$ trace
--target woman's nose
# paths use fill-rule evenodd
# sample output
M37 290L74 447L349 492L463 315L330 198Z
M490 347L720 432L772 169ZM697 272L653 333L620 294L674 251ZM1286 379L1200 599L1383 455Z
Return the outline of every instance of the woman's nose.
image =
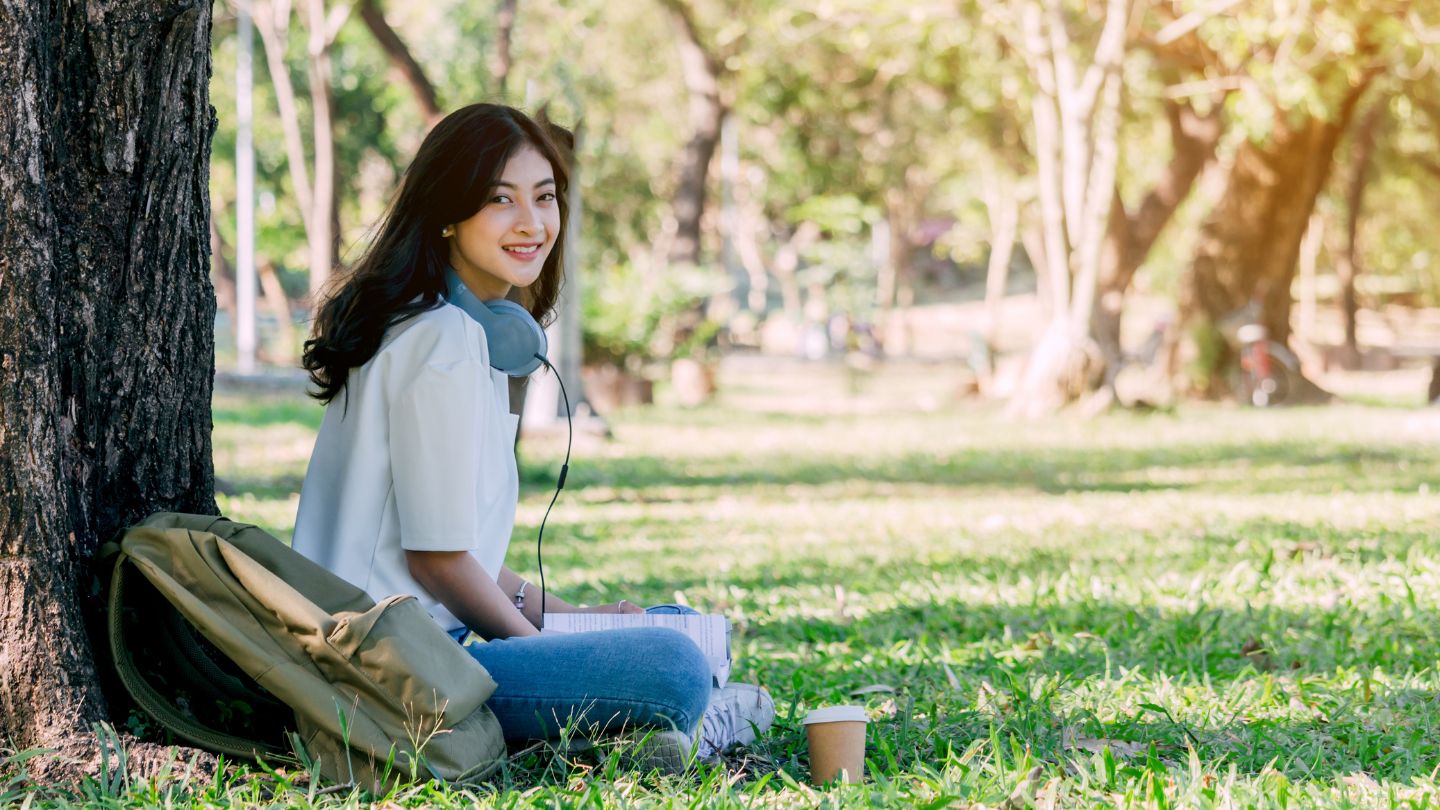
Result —
M535 205L522 203L519 210L515 227L517 231L524 233L534 233L544 229L544 221L541 213Z

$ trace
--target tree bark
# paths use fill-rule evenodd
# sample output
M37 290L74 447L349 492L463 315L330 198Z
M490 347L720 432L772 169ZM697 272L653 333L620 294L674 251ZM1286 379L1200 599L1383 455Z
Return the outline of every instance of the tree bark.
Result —
M1297 265L1299 250L1315 201L1331 169L1335 149L1371 76L1367 74L1351 87L1332 121L1294 115L1286 125L1287 112L1278 110L1276 130L1263 144L1246 140L1237 150L1224 193L1202 224L1183 299L1184 318L1202 331L1211 332L1251 302L1259 304L1259 322L1266 327L1270 339L1285 345L1290 335L1291 285ZM1224 371L1234 359L1224 341L1212 338L1215 366L1200 370L1210 394L1225 393ZM1302 379L1298 397L1312 399L1325 396L1314 384Z
M678 35L677 44L680 54L681 73L687 88L690 136L680 155L677 169L678 183L671 203L677 227L668 255L670 263L697 265L701 258L701 224L706 204L709 167L719 142L722 123L728 111L721 97L721 81L726 71L721 60L703 44L691 7L682 0L662 0L662 4L669 13Z
M82 619L82 600L93 584L85 564L100 542L156 509L215 512L210 436L215 296L210 282L208 157L214 114L208 103L211 10L208 2L90 0L86 3L9 3L0 33L0 83L11 102L0 108L0 193L7 216L0 234L0 648L0 738L16 749L50 745L70 754L93 750L75 746L107 712Z

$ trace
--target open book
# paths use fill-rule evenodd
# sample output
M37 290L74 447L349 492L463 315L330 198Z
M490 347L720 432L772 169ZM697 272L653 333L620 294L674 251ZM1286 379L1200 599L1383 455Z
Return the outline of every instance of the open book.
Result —
M558 613L545 613L542 633L561 633L584 632L647 626L668 627L682 632L695 642L709 662L716 686L725 686L731 670L730 645L730 627L728 619L722 615L624 614Z

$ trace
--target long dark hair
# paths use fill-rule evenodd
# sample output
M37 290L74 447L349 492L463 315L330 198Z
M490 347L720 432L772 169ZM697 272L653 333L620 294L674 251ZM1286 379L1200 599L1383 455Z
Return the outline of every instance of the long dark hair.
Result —
M310 395L327 404L344 389L350 370L366 363L378 350L388 327L441 304L450 249L441 229L474 216L492 195L509 158L524 146L533 146L552 165L560 216L559 232L537 280L520 294L521 302L542 325L553 311L563 277L563 260L567 218L568 158L574 141L569 132L542 117L538 122L513 107L481 103L458 109L439 122L424 139L370 245L351 270L337 279L316 314L311 337L305 342L303 365L317 389Z

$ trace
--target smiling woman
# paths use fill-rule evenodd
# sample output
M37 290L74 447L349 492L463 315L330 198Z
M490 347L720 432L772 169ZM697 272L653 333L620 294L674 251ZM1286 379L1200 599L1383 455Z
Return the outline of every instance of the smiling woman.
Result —
M376 239L350 272L336 277L317 313L312 339L307 342L303 360L322 402L329 402L344 389L350 369L361 367L375 355L388 329L443 304L447 270L451 263L481 300L503 297L511 285L522 287L525 306L542 323L550 317L563 279L562 262L566 213L567 162L561 147L571 136L562 128L533 120L513 107L477 103L453 112L434 127L422 143L386 216L378 226ZM525 247L543 245L521 269L504 246Z
M542 605L552 612L641 613L628 601L582 608L532 586L503 565L514 525L518 484L506 375L529 372L502 362L500 347L468 307L469 293L492 309L516 287L526 292L531 315L542 321L554 305L562 273L566 183L565 161L553 137L564 132L538 123L513 108L480 103L451 114L426 137L371 250L321 307L304 360L326 409L302 489L292 547L378 599L409 593L495 678L497 689L487 702L511 741L555 736L566 727L597 734L635 725L656 729L641 757L649 765L679 771L694 752L715 752L773 719L773 705L762 690L728 687L712 696L710 666L692 640L673 629L654 627L540 637Z

